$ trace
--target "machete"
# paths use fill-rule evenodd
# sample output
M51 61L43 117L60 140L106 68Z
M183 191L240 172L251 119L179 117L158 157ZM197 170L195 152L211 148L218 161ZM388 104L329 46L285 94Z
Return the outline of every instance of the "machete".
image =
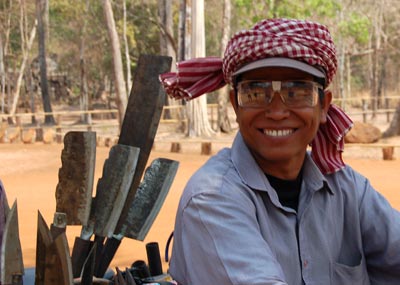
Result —
M141 241L143 241L161 208L164 201L171 186L177 171L179 163L173 160L162 158L156 158L146 170L143 180L137 191L129 212L128 218L121 228L121 234L114 236L106 241L102 254L100 263L95 273L96 276L103 276L112 260L124 236Z
M23 280L24 270L23 260L21 246L19 235L18 216L17 201L15 201L12 206L7 216L6 221L1 248L0 250L1 254L1 280L0 284L7 285L22 285Z
M52 226L53 238L64 230L66 225L81 225L84 227L88 227L89 218L91 209L93 185L96 154L96 132L85 132L71 131L66 134L64 138L64 146L61 156L62 166L58 172L59 181L56 188L56 212L54 218L55 222ZM90 241L84 241L77 238L74 244L72 254L73 276L80 274L80 270L86 256L90 249ZM61 217L66 219L66 224L64 227L54 226L54 224L60 225L59 221ZM66 215L64 218L62 212Z
M167 56L141 55L139 58L125 115L122 124L118 143L136 147L140 149L140 153L136 168L135 174L127 197L116 227L115 234L119 234L123 225L128 217L131 205L135 197L136 191L139 185L151 151L165 101L165 93L159 81L159 75L170 70L171 66L172 58Z
M73 274L74 278L80 277L83 264L90 250L93 243L90 239L95 232L95 240L97 248L97 255L96 260L99 260L103 242L108 233L111 237L117 222L123 206L135 171L136 165L140 150L135 147L117 144L113 146L110 150L109 156L104 163L102 176L97 183L96 191L96 195L92 202L91 212L87 225L82 228L81 237L76 237L72 253L73 269Z

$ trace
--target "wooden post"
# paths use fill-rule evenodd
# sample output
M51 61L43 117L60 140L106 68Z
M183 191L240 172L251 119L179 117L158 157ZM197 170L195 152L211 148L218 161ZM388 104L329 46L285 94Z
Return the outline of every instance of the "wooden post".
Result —
M394 160L394 148L393 146L389 146L387 147L383 147L382 150L383 156L383 160Z
M201 145L201 155L210 155L211 153L212 146L211 142L202 142Z
M368 104L366 103L366 99L362 99L362 103L363 117L363 122L366 123L367 119L367 115L366 113L368 109Z
M181 144L178 142L173 142L171 143L171 147L170 151L173 153L180 153L181 151Z

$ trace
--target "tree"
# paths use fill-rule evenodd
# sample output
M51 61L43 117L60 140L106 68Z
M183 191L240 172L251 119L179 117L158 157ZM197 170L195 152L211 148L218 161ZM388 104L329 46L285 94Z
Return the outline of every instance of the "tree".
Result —
M111 43L114 75L117 97L117 103L119 114L119 123L121 128L126 109L128 97L127 96L126 88L123 71L122 59L118 34L116 28L111 4L109 0L103 0L103 7L105 15L106 23Z
M48 88L47 71L46 48L46 30L47 28L43 19L44 10L47 5L47 0L36 0L36 5L38 28L38 43L39 55L40 77L40 84L43 103L44 111L46 113L52 113L52 109L50 99ZM45 124L49 124L52 125L56 123L52 114L45 114Z
M209 123L207 111L207 96L201 96L188 102L186 106L188 121L188 137L195 137L204 136L209 137L215 133L212 129ZM187 1L187 8L190 8L192 12L191 35L190 39L191 43L191 56L192 58L205 56L205 41L204 18L204 0L194 0L190 1Z
M227 109L228 99L228 87L226 86L218 91L218 129L223 132L228 133L231 131L231 126L229 118ZM221 52L221 57L225 56L224 55L224 51L226 47L229 40L230 31L231 9L231 5L230 0L224 0L223 18L222 25L222 29Z
M85 17L83 17L82 31L80 36L81 40L80 49L80 69L81 73L80 90L80 96L81 110L85 111L89 111L89 101L88 88L86 72L86 65L85 54L86 44L85 40L87 27L87 22L89 7L89 0L86 0L86 3L84 13ZM91 123L91 115L87 113L82 115L81 119L83 123Z

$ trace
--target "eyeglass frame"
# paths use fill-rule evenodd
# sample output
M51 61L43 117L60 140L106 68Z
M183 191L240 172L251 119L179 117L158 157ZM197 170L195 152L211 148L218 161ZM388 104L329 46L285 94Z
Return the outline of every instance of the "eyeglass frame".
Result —
M324 84L320 84L319 80L312 81L314 80L295 80L239 80L234 83L234 88L236 103L239 107L247 109L254 109L263 108L269 105L272 101L275 96L275 93L279 93L279 95L284 105L290 108L297 108L312 107L316 107L318 98L319 100L322 105L322 100L324 96ZM239 98L239 90L238 85L244 82L252 82L250 81L257 82L271 82L271 87L275 83L279 82L280 84L279 90L272 89L274 94L270 97L269 103L264 101L264 104L260 104L253 106L241 106ZM299 107L287 105L285 99L281 93L282 82L305 82L313 84L313 93L316 88L317 93L314 95L317 99L314 99L315 103L310 106L299 106Z

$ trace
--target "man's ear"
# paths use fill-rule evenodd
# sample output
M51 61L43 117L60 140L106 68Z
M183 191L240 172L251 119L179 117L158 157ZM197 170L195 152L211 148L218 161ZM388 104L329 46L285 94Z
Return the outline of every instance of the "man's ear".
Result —
M332 94L330 90L324 90L324 95L322 99L321 106L321 123L326 123L328 110L329 110L332 100Z

